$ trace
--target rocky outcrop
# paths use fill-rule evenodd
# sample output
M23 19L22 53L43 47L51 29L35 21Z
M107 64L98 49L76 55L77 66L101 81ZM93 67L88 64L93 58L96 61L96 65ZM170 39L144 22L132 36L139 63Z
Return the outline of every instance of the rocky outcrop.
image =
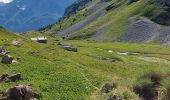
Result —
M1 56L5 55L9 53L10 52L5 49L1 48L0 51L0 56Z
M118 86L114 83L108 83L110 82L106 83L102 86L101 91L101 92L105 93L109 93L110 92L115 88Z
M70 46L63 46L63 49L68 51L77 52L78 52L78 49Z
M32 89L32 87L30 86L22 85L18 85L14 87L9 89L6 93L4 93L3 97L4 99L2 100L31 100L33 94Z
M111 94L107 99L108 100L123 100L121 96L115 94Z
M39 100L41 97L41 95L37 93L33 92L32 87L33 86L25 85L19 85L15 86L9 89L2 95L2 99L0 100Z
M63 49L67 51L78 52L78 49L74 47L72 47L70 43L66 42L58 42L57 46L58 45L61 46Z
M17 81L21 79L21 74L19 73L17 74L8 75L10 74L4 74L0 77L0 81L9 82L13 82Z
M12 62L14 59L12 56L8 55L4 55L2 58L1 62L5 64L12 64Z
M20 47L20 40L16 40L16 39L12 41L12 45L17 46L15 47Z
M71 46L71 44L67 42L58 42L58 44L56 45L63 46Z

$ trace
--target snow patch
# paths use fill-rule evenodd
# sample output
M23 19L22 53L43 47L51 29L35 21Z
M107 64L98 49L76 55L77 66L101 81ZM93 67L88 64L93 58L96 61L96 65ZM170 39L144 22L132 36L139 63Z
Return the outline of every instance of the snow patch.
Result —
M0 3L9 3L13 1L14 0L0 0Z

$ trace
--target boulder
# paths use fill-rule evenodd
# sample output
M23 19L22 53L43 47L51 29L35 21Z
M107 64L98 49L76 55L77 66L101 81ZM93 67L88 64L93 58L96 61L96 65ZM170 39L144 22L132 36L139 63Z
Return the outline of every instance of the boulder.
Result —
M111 95L106 99L109 100L123 100L120 96L113 94Z
M41 94L37 93L36 94L34 91L33 96L34 99L32 100L36 99L34 100L40 100L41 96Z
M2 49L1 47L0 51L0 55L3 55L1 56L8 54L9 53L6 49Z
M105 83L102 87L101 91L104 93L108 93L112 91L113 89L117 87L116 83Z
M10 90L6 90L8 91L2 95L4 96L1 96L5 99L3 100L31 100L32 96L33 96L32 87L30 86L22 85L18 85L14 87L9 89Z
M17 81L21 79L21 74L19 72L18 74L14 74L7 77L10 81Z
M110 63L115 62L116 62L116 59L106 58L102 57L98 59L106 61L108 62L112 62Z
M58 42L57 46L58 45L62 45L61 42Z
M113 59L107 59L107 62L115 62L117 60Z
M58 45L63 46L71 46L71 44L67 42L58 42Z
M20 41L16 40L13 40L12 42L12 46L13 45L17 47L20 47Z
M10 75L6 74L3 74L0 79L1 81L10 82L8 81L13 82L20 80L21 78L21 74L19 72L18 74L14 74Z
M3 74L2 76L1 74L0 81L4 81L6 77L10 76L7 74Z
M4 55L2 58L1 62L5 64L12 64L13 58L12 56L8 55Z
M64 50L75 52L78 52L78 49L76 48L74 48L70 46L63 46Z

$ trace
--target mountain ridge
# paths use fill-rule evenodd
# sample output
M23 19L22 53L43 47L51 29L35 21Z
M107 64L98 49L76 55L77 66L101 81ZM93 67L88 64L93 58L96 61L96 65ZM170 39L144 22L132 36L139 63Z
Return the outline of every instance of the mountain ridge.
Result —
M76 0L72 0L62 1L63 2L62 5L59 1L51 0L32 0L34 1L26 0L15 0L10 3L6 4L4 4L1 6L0 7L0 13L1 11L0 18L0 25L12 31L17 32L24 32L32 30L36 30L40 28L41 27L45 26L54 22L59 18L63 16L64 12L64 9L69 5L75 1Z
M60 22L57 22L48 29L48 26L45 30L45 33L56 34L56 36L62 37L65 36L69 39L85 39L105 41L123 41L121 42L128 40L127 36L126 40L124 35L128 35L126 31L131 30L132 27L127 27L133 24L129 21L133 18L135 19L133 20L140 21L142 17L146 17L144 18L153 22L153 23L160 24L160 26L169 26L170 24L170 19L169 21L170 14L168 6L169 6L169 2L165 0L149 0L151 1L143 0L120 0L122 1L114 0L93 0L88 3L87 3L81 7L77 8L76 12L73 11L73 13L69 15L64 17ZM153 32L145 30L145 31L141 32L141 39L143 39L138 41L140 42L151 43L155 43L153 42L164 44L161 40L164 38L160 39L158 34L153 34L152 35ZM105 12L105 14L90 21L90 23L87 23L89 18L93 16L97 16L97 14L101 11ZM95 9L95 11L91 13L89 9L97 7L98 5L102 5L99 7L101 8ZM128 42L133 42L134 38L130 38ZM80 28L82 22L87 22L81 27ZM148 33L148 36L149 37L143 34ZM165 39L168 40L163 42L168 42L169 40L170 39ZM101 3L106 3L107 2L105 6ZM76 19L79 21L74 21L72 20ZM77 17L82 15L82 18ZM162 35L164 33L158 32ZM130 36L134 35L129 33ZM149 35L150 34L152 34L151 38ZM67 22L67 25L63 24ZM69 26L68 23L72 23ZM134 29L132 33L134 33L135 31ZM61 35L61 34L65 34L66 35ZM80 13L84 12L84 14ZM147 40L145 39L148 38Z

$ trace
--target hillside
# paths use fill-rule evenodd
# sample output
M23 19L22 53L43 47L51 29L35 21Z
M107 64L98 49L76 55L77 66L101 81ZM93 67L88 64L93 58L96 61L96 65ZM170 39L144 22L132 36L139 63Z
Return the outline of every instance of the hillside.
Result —
M75 1L75 0L37 0L13 0L12 2L4 4L0 4L0 26L2 26L14 32L24 32L34 30L36 30L44 26L51 24L57 20L59 18L63 16L65 8L69 5Z
M158 43L165 44L169 43L170 40L168 31L169 29L170 22L169 3L167 0L93 0L80 7L75 11L62 19L55 24L48 27L43 30L48 34L54 34L59 37L67 36L70 39L87 39L99 41L120 41L127 42ZM73 4L71 8L75 8ZM69 12L69 9L68 11L65 12Z
M39 31L30 32L23 34L16 34L0 26L0 100L9 93L5 92L18 85L25 85L31 87L31 90L38 95L32 95L29 97L37 97L38 99L31 99L36 100L170 100L170 46L170 37L169 30L170 32L169 21L169 8L170 3L166 0L88 0L78 0L68 7L65 12L65 16L55 23L39 30ZM24 100L28 91L23 90L11 92L8 94L16 95ZM10 75L20 75L21 77L16 80L9 79ZM22 96L17 95L18 91Z
M170 47L163 46L157 45L141 44L137 44L104 42L98 42L82 40L73 40L65 41L51 37L47 36L48 40L48 44L43 44L31 41L30 38L34 37L45 36L45 35L38 33L29 33L22 35L17 35L5 30L6 29L0 28L0 47L7 49L14 58L19 58L19 63L7 64L0 63L0 75L7 73L10 74L21 73L22 77L22 80L15 82L0 82L0 95L6 90L18 84L24 84L28 85L31 84L34 91L41 94L41 100L55 100L53 99L62 100L113 100L108 98L113 94L117 95L126 100L137 100L141 97L134 92L135 86L138 85L142 87L147 86L152 86L153 80L150 80L150 75L162 80L157 81L161 84L158 91L159 92L158 96L154 94L154 98L164 98L164 100L168 100L169 95L170 84L169 86L170 78L169 74L170 72ZM108 93L103 92L102 87L106 82L110 82L116 84L116 87ZM68 44L78 49L78 52L74 52L63 50L62 46L58 46L59 42ZM156 88L147 88L151 89L149 94L148 91L150 90L145 91L151 98L145 100L152 100L152 94L158 92L151 90ZM19 47L12 44L14 40L19 42Z

